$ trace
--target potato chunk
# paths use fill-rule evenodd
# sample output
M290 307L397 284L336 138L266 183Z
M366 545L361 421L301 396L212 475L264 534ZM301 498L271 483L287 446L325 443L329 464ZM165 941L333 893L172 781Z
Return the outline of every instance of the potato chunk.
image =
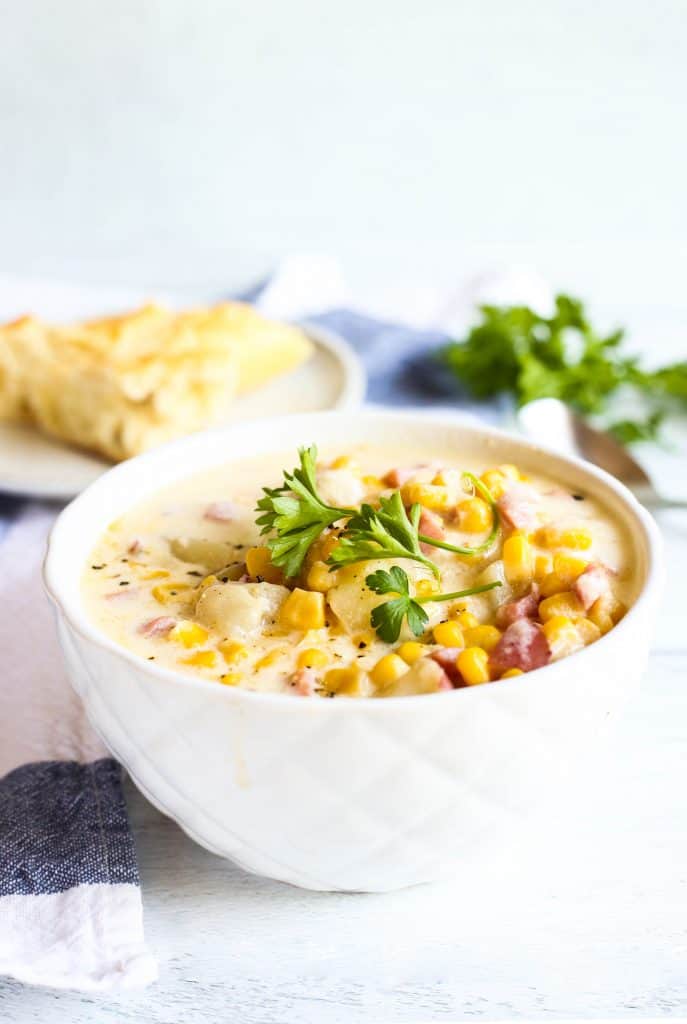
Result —
M233 544L223 541L200 538L189 538L181 537L170 540L170 550L175 557L185 562L203 566L209 571L215 571L235 561L243 558L243 549L237 549Z
M196 620L209 628L226 636L236 637L253 635L276 620L279 608L289 593L288 589L282 586L268 583L249 583L230 582L212 584L202 591L196 603L195 614Z
M337 507L356 507L362 502L365 492L365 488L358 474L347 468L321 470L317 476L318 491L326 502Z

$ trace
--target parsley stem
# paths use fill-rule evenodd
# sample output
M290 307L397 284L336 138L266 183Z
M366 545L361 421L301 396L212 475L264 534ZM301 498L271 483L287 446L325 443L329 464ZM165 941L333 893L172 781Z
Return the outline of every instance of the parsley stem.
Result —
M498 535L500 527L500 519L497 505L491 493L483 482L477 478L474 474L466 472L464 476L483 500L489 504L492 512L492 528L487 538L480 544L473 547L454 545L444 541L421 534L417 535L422 543L458 554L470 556L481 553L491 548Z
M442 602L450 600L455 600L470 596L487 592L502 585L500 581L495 581L490 583L477 586L461 591L448 593L444 593L422 597L415 596L413 599L416 603L423 604L430 602Z
M465 547L456 545L420 534L418 535L420 542L455 553L463 555L471 555L478 554L490 548L493 544L496 538L498 531L498 525L495 525L488 537L483 543L474 547Z

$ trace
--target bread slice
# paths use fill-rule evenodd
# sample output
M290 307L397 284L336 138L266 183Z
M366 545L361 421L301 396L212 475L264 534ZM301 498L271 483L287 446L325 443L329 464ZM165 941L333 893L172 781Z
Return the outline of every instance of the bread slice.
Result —
M50 325L30 316L0 327L0 419L30 422L45 433L119 461L168 440L218 422L225 416L234 396L298 365L310 355L313 345L300 329L267 320L247 304L223 303L218 306L179 312L151 304L128 314L63 326Z

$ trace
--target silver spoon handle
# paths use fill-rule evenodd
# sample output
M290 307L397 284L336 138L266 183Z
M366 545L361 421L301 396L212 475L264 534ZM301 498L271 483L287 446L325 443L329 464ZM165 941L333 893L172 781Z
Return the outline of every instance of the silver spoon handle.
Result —
M656 494L644 502L638 495L638 499L649 511L687 509L687 499L674 499L664 498Z

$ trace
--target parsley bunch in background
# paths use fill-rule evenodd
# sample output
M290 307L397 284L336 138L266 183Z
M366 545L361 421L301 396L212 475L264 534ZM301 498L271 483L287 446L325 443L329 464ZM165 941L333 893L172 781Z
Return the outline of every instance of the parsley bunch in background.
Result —
M650 405L646 418L626 419L606 427L624 443L655 439L665 414L677 408L687 413L687 360L653 371L644 371L636 358L627 356L623 351L624 331L618 330L603 336L590 325L582 301L560 293L555 300L555 311L551 317L542 316L525 306L480 306L481 321L471 329L464 340L450 342L442 352L442 358L473 397L485 399L504 392L512 394L519 405L544 397L557 398L584 414L602 413L606 408L609 398L622 387L633 389Z

